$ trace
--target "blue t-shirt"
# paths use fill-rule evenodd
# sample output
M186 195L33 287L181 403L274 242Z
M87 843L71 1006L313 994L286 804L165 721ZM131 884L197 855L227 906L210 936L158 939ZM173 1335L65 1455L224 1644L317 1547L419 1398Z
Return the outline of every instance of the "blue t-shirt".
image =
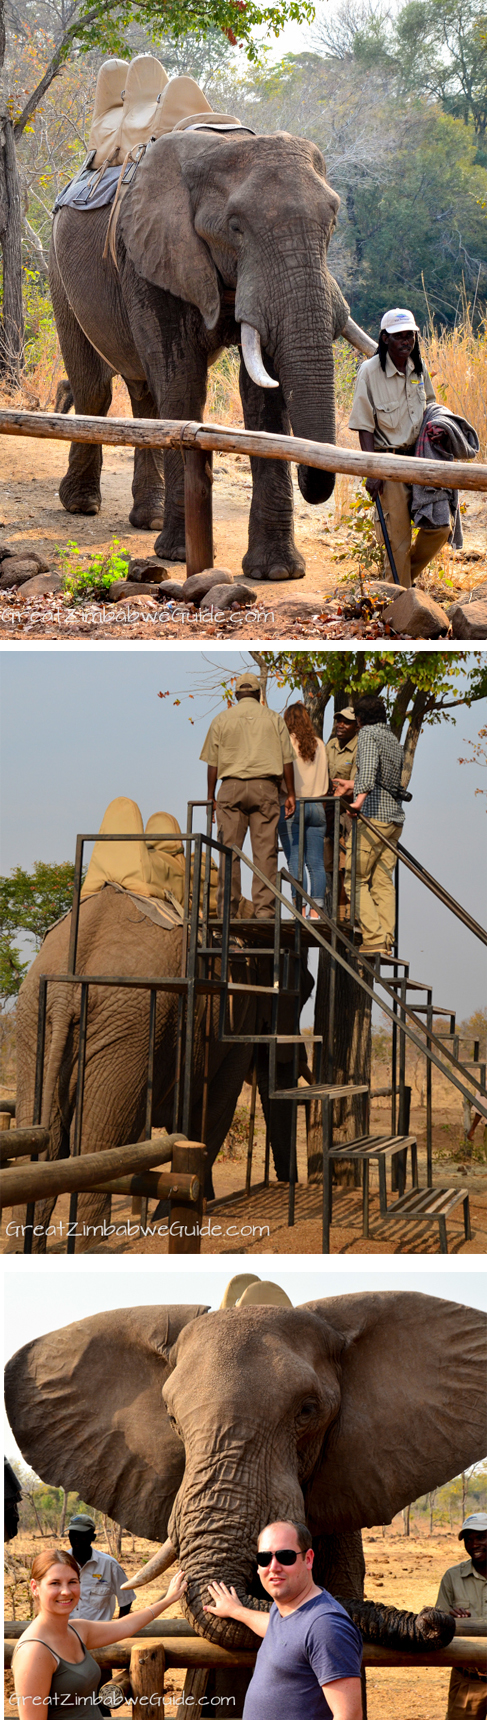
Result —
M360 1634L343 1608L325 1589L319 1594L282 1618L276 1604L272 1605L266 1635L258 1652L254 1672L244 1704L243 1720L289 1720L331 1720L331 1711L321 1686L348 1677L360 1677L362 1650Z

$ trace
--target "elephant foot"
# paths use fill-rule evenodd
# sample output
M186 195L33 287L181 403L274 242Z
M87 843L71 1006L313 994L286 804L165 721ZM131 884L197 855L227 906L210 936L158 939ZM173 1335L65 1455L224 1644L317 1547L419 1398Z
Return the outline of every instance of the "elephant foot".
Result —
M186 547L183 527L177 525L173 527L165 526L157 538L154 547L154 553L162 559L166 559L172 563L186 563Z
M73 514L90 515L96 515L100 512L101 504L101 493L99 489L88 490L85 494L76 491L68 476L62 480L59 489L59 498L65 510Z
M284 581L304 578L306 570L305 560L294 544L288 545L283 548L274 544L262 548L250 546L242 562L242 567L245 578L262 581Z
M129 520L132 526L142 531L159 531L163 524L163 507L155 503L152 505L134 505L129 515Z

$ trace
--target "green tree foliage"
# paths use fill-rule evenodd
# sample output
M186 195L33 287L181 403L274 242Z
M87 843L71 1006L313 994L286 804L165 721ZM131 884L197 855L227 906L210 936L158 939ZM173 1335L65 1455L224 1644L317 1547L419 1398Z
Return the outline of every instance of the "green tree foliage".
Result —
M329 180L342 198L338 226L330 251L330 265L351 305L353 317L371 330L376 329L386 304L409 303L422 327L431 313L443 324L454 323L462 293L475 302L479 317L484 309L487 291L487 170L472 117L466 123L417 80L408 89L392 54L377 48L378 18L360 35L353 32L353 6L342 9L348 21L348 38L336 27L339 42L333 52L333 17L321 34L322 52L287 57L279 66L257 72L247 79L244 109L252 123L265 132L282 127L309 137L324 152Z
M21 867L16 867L8 877L0 877L0 1008L16 997L29 963L22 963L16 944L20 934L28 935L33 941L35 949L39 948L46 933L56 920L71 909L74 872L73 864L69 862L56 865L39 861L35 863L33 872L29 873Z
M325 711L330 699L374 692L384 698L392 730L403 743L405 757L404 784L409 780L422 727L437 723L456 709L487 697L487 662L484 653L456 652L441 655L436 652L374 652L363 650L353 652L299 652L251 653L257 663L283 687L300 689L317 732L322 734Z
M368 68L378 64L388 67L395 75L399 90L417 93L421 91L439 101L445 112L473 126L477 139L484 139L487 131L487 12L485 0L407 0L396 15L372 14L363 27L361 20L351 49L357 61Z

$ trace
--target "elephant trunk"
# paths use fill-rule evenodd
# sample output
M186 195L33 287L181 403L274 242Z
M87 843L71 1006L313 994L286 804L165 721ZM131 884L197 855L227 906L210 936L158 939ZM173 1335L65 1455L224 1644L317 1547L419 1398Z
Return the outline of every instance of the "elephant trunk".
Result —
M204 1610L211 1601L207 1582L217 1580L236 1588L240 1600L251 1609L259 1610L262 1605L251 1593L256 1573L257 1536L267 1523L280 1520L303 1520L305 1508L301 1489L295 1476L273 1464L266 1465L264 1480L270 1483L261 1489L255 1487L255 1472L247 1478L242 1456L233 1460L227 1450L217 1486L208 1484L208 1472L200 1473L187 1463L185 1477L168 1526L171 1539L177 1545L180 1564L189 1583L182 1604L186 1615L198 1633L226 1647L255 1646L248 1631L234 1620L217 1618Z
M324 316L304 346L301 330L288 330L273 363L285 397L294 436L321 443L335 444L335 418L334 370L331 333ZM335 473L300 464L298 468L298 482L303 497L309 503L316 504L327 500L334 490Z

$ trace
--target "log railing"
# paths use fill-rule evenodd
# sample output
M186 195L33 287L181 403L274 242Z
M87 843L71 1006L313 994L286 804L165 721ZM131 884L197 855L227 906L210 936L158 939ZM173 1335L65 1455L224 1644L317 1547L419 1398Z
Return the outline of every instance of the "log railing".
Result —
M164 1136L59 1161L33 1161L18 1165L15 1159L28 1153L49 1149L49 1131L39 1126L25 1129L9 1129L2 1131L0 1145L0 1209L25 1205L75 1191L124 1195L138 1202L141 1197L169 1201L168 1248L170 1253L194 1253L200 1251L206 1148L199 1142L190 1142L178 1136ZM170 1171L163 1171L158 1167L170 1163Z
M186 546L187 576L213 564L212 537L212 484L211 455L214 450L297 463L361 478L373 477L442 488L447 487L462 490L487 491L487 465L475 462L426 460L392 453L370 453L300 438L191 421L122 419L21 411L6 409L0 411L0 434L108 445L178 449L184 457Z

